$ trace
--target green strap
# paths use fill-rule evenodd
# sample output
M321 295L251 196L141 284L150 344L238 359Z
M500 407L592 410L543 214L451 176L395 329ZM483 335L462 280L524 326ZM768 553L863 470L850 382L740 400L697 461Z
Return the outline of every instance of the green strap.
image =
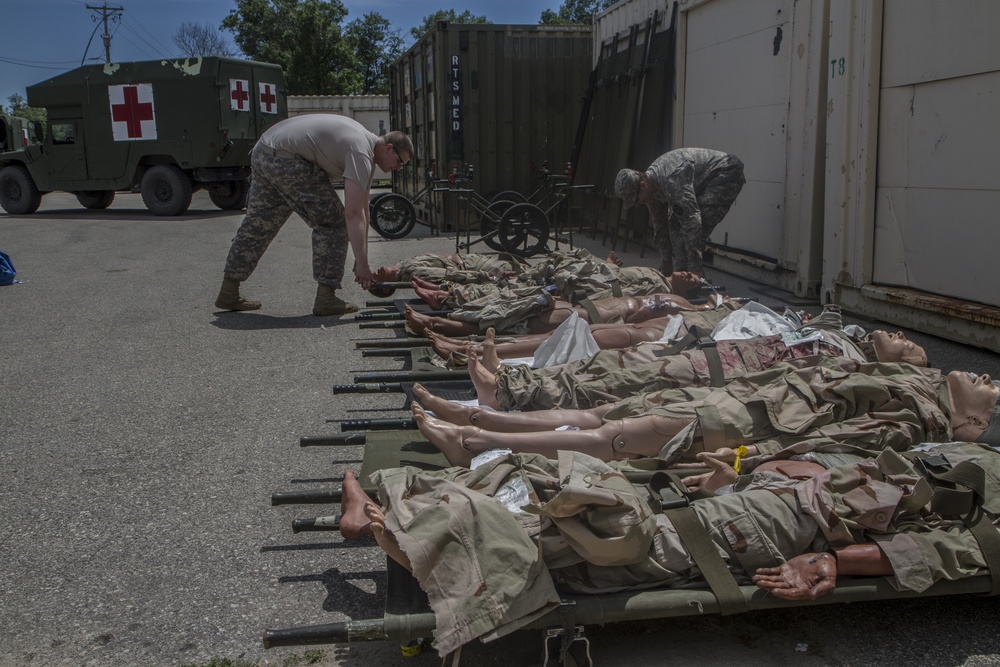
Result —
M743 593L730 572L726 563L720 555L715 544L709 537L692 508L686 507L665 512L665 516L669 519L709 585L719 604L721 616L749 611L749 607Z
M716 346L713 341L713 344L703 344L701 348L705 355L709 370L711 387L723 387L726 383L725 374L723 368L721 358Z
M705 451L714 451L727 446L727 442L721 416L716 406L711 404L704 404L695 410L699 418L699 423L704 444Z
M1000 534L990 519L980 507L976 507L973 511L963 519L979 545L990 574L992 585L989 595L1000 595Z
M623 293L618 279L614 279L611 283L611 287L612 291L614 297L622 297Z
M583 307L589 315L590 323L593 324L599 324L603 323L603 320L593 303L589 298L579 300L579 305Z
M936 480L952 484L960 488L951 489L943 487L936 488L932 500L932 510L947 515L961 515L964 522L978 543L990 574L992 585L989 595L1000 595L1000 533L980 506L985 494L985 471L979 466L969 461L963 461L949 469L942 472L930 469L947 463L943 457L928 457L923 459L917 459L926 474Z

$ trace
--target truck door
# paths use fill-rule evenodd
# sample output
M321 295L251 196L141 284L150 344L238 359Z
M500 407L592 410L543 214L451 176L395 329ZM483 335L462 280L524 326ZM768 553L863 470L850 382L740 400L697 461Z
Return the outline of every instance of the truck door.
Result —
M82 119L59 119L50 121L48 127L50 141L46 147L49 154L50 175L54 183L61 188L68 182L64 189L72 189L72 181L78 181L87 179L86 155Z

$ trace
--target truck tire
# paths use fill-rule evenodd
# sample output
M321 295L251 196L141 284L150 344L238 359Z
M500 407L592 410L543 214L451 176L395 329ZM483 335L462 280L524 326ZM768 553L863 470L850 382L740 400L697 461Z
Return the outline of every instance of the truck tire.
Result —
M190 206L192 198L192 188L190 180L180 169L173 165L157 165L148 169L142 178L141 187L142 200L150 212L158 216L175 216L183 214Z
M0 170L0 205L7 213L15 215L24 215L34 213L40 205L42 196L26 168L20 165L10 165Z
M247 180L239 180L237 181L227 181L211 185L208 189L210 199L219 209L226 210L238 210L246 208L248 194L249 192L249 184Z
M115 198L115 192L111 190L97 190L95 191L80 191L75 193L78 200L81 205L88 209L107 209L113 202Z

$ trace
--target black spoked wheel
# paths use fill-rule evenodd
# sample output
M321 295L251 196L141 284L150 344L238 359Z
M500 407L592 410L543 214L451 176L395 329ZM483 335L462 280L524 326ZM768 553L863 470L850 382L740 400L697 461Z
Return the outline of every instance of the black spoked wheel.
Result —
M527 201L524 195L516 191L501 191L489 198L491 203L502 201L508 201L514 203L522 203Z
M520 203L512 206L505 211L500 220L497 238L505 251L524 257L529 257L544 251L549 239L549 224L545 212L537 206L529 203Z
M379 235L387 239L397 239L405 237L414 228L416 221L416 212L410 200L403 195L389 193L381 196L371 203L370 218L371 225Z
M505 249L498 237L497 231L499 223L504 213L518 202L510 200L495 200L487 206L487 212L480 217L479 226L480 235L487 246L499 252Z

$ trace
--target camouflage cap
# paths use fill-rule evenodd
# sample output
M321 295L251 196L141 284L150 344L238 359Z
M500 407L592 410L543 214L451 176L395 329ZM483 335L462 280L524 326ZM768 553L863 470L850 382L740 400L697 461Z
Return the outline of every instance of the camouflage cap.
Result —
M615 183L615 193L623 200L625 208L630 208L636 204L642 174L634 170L625 168L619 171Z

